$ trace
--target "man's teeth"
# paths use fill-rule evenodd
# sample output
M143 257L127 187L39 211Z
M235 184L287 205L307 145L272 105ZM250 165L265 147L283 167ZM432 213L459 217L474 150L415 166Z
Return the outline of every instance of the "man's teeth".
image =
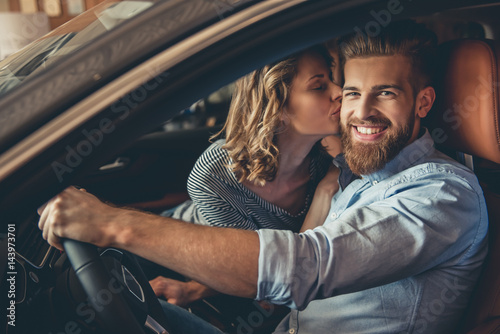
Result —
M379 128L365 127L357 127L357 131L363 134L365 134L369 135L379 133L383 131L383 128Z

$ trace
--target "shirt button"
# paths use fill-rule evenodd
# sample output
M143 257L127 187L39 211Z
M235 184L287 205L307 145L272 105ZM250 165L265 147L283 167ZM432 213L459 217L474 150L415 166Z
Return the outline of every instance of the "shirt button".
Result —
M337 215L334 211L332 214L331 212L330 218L332 219L336 219L337 217Z
M375 185L379 182L375 180L375 182L374 180L372 184Z
M289 334L295 334L296 332L297 331L293 328L289 329L288 333L289 331Z

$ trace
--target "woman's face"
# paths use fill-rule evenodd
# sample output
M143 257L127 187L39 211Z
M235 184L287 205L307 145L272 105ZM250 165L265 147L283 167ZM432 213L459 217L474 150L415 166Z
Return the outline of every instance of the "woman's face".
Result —
M292 82L290 93L286 108L285 122L288 128L299 134L306 136L310 136L313 140L318 140L326 136L339 133L341 98L341 88L333 83L330 78L330 67L322 56L313 52L306 52L299 58L297 66L297 73Z

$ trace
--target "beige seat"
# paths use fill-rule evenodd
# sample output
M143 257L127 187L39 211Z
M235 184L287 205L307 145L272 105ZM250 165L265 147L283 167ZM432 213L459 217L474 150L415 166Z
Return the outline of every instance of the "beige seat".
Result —
M456 154L470 167L474 164L474 170L483 188L488 208L490 249L481 278L466 315L464 325L459 327L458 332L471 334L500 333L500 130L499 107L499 43L487 40L462 40L445 43L440 48L436 87L438 98L426 124L435 140L437 147L451 155Z

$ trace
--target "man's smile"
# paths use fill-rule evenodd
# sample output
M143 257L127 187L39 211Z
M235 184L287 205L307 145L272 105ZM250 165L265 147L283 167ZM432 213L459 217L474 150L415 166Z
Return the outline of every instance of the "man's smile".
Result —
M384 125L377 126L373 125L369 126L359 125L358 126L354 125L352 126L354 137L355 137L360 140L365 141L374 141L382 137L386 132L388 128L388 126Z

